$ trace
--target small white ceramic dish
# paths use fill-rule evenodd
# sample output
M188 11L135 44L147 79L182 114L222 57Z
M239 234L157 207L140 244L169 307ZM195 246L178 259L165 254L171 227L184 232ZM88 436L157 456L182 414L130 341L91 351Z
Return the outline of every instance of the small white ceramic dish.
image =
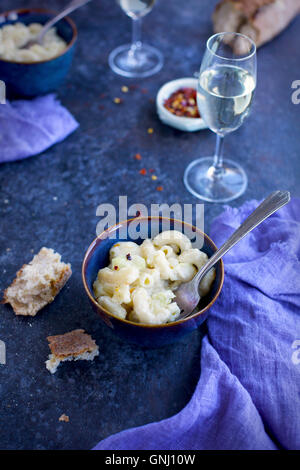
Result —
M161 121L168 125L178 129L184 131L192 132L207 128L207 126L202 118L192 118L177 116L168 111L164 106L164 101L169 98L172 93L183 87L194 88L197 90L197 79L192 77L188 78L182 78L170 81L164 84L159 90L157 94L156 101L157 112L159 117Z

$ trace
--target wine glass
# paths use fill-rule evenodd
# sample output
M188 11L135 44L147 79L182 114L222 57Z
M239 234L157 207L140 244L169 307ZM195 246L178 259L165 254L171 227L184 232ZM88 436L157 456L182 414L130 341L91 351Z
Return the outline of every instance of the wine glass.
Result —
M148 14L154 6L155 0L116 0L122 9L128 16L132 18L132 40L131 44L121 46L113 50L109 56L109 64L113 71L120 75L128 77L146 77L155 74L162 68L163 62L163 55L156 49L148 45L142 43L141 38L141 25L142 17Z
M206 49L201 66L198 80L197 103L201 115L210 129L217 134L215 155L198 159L190 163L184 173L184 182L187 189L195 196L208 202L228 202L243 194L247 186L247 176L240 165L230 160L223 160L222 155L223 144L225 135L239 128L249 113L256 84L256 47L253 41L246 36L236 33L219 33L210 37L207 42Z

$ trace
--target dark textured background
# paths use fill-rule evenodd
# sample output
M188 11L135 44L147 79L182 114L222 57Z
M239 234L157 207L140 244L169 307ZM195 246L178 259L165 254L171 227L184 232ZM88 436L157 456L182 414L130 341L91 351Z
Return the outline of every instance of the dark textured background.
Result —
M179 411L190 399L199 376L200 365L201 331L196 331L179 344L158 350L146 350L126 344L114 336L91 309L82 287L80 270L84 252L94 237L98 219L95 214L98 204L106 202L117 204L119 195L128 195L128 203L197 203L196 199L188 194L182 183L183 170L192 159L213 152L215 137L209 130L192 134L184 133L165 126L157 119L153 102L159 87L167 80L193 74L199 67L207 38L212 32L210 16L215 2L207 0L188 0L183 9L181 0L161 0L144 22L144 38L164 52L165 66L158 75L140 81L121 78L113 74L107 64L108 54L113 48L130 40L130 22L113 0L95 1L72 15L79 29L79 38L76 56L67 83L58 93L62 102L80 122L80 128L66 140L40 155L23 161L0 166L0 290L4 289L12 280L18 268L44 245L53 248L62 254L65 261L72 263L73 275L67 286L54 302L33 318L16 318L9 306L1 306L0 337L7 345L7 365L0 365L0 449L89 449L102 438L126 428L165 418ZM275 189L289 189L293 195L299 195L300 158L299 119L300 106L291 104L291 82L300 78L299 57L300 17L279 37L258 51L258 80L256 97L252 114L240 129L225 139L225 154L244 165L249 178L249 187L244 196L232 205L237 206L248 198L262 198ZM45 368L44 363L49 353L46 336L65 332L83 326L96 340L100 347L100 356L92 363L81 362L64 364L53 377ZM0 7L4 10L24 6L46 6L48 2L31 0L15 2L3 0ZM210 220L223 209L220 205L205 204L205 225L208 232ZM138 172L141 167L154 168L159 179L155 182ZM137 85L136 89L127 94L121 94L120 87L129 84ZM70 423L57 421L62 412L70 416ZM138 163L132 156L139 151L144 159ZM122 105L114 105L113 97L123 97ZM51 1L52 8L67 2ZM157 185L163 185L162 193L155 190ZM155 129L152 135L146 134L149 127Z

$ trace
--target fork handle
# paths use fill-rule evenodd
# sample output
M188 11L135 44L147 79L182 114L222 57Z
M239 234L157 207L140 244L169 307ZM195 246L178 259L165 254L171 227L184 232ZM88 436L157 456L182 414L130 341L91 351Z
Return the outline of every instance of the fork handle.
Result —
M287 191L275 191L268 196L250 215L220 248L220 249L215 252L208 261L199 271L195 277L195 280L203 277L228 251L246 235L267 218L290 201L290 193Z

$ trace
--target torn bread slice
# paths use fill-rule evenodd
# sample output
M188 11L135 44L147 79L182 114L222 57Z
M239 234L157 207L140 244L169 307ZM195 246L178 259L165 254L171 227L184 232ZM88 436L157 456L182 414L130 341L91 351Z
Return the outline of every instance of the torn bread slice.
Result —
M99 355L99 348L93 339L82 329L79 329L60 335L46 337L49 343L49 347L51 351L49 358L46 362L46 368L53 374L55 373L60 362L74 360L92 360Z
M283 30L300 12L300 0L220 0L216 6L213 15L214 33L231 32L237 32L248 36L255 42L258 47L271 40ZM249 46L241 36L238 39L230 43L237 55L245 54L249 53Z
M48 248L43 247L39 252L32 260L29 264L25 264L17 273L16 277L12 284L5 290L2 303L9 303L12 307L16 315L35 316L37 312L49 303L53 301L56 296L63 287L72 274L71 265L61 262L61 255Z

